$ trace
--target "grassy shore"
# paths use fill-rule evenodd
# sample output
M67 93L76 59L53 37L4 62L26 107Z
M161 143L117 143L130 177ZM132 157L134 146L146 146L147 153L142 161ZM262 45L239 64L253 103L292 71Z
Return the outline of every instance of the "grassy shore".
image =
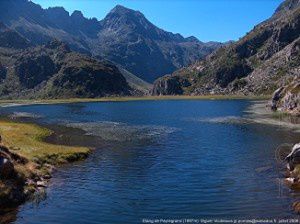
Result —
M60 145L56 145L44 142L43 143L43 139L52 134L52 131L38 126L34 124L17 123L9 121L0 121L0 134L2 138L2 142L10 151L19 155L31 161L38 162L63 163L61 162L76 160L87 155L89 153L89 149L85 147L75 147Z
M254 96L232 95L209 95L195 96L177 95L174 96L153 96L131 97L113 97L91 98L81 98L59 99L35 99L13 100L0 100L0 104L10 104L14 103L19 104L53 104L66 103L87 102L116 102L137 101L160 100L235 100L243 99L254 100L266 100L272 97L268 95L260 96Z

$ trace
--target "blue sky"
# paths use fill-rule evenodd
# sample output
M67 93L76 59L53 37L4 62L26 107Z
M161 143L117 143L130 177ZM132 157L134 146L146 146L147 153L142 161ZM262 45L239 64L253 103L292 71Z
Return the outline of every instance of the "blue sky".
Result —
M175 33L179 33L186 37L191 35L195 36L202 41L221 41L236 40L244 35L249 31L257 24L270 17L278 6L283 0L75 0L34 0L32 1L39 4L44 8L55 6L62 6L71 13L75 10L80 10L87 18L95 17L100 20L104 18L107 13L116 5L119 4L129 8L141 11L153 24L167 31Z

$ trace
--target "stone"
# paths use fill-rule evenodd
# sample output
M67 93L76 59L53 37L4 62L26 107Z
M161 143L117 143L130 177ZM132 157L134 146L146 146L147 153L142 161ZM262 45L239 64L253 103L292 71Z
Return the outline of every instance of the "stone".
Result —
M300 214L300 201L297 201L293 203L292 207L295 212L299 214Z
M13 164L9 159L2 156L0 156L0 179L9 179L14 173L14 166Z
M37 181L37 187L44 188L46 188L47 187L46 182L42 181Z
M288 177L290 178L285 178L285 182L291 189L298 190L300 189L300 183L298 178Z
M51 179L51 175L47 174L42 177L47 180Z
M31 186L36 185L35 181L31 179L29 179L26 181L26 185Z
M294 145L291 152L287 155L286 160L288 163L288 167L290 171L293 171L296 165L300 164L300 143Z

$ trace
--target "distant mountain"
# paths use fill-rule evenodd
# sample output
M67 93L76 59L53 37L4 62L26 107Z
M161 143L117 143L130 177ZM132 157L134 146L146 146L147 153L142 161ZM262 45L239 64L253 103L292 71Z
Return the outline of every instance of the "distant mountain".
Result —
M250 32L238 41L222 47L208 56L203 60L198 61L190 66L179 70L170 75L161 78L156 81L152 92L154 95L181 94L190 94L194 95L209 94L270 94L279 87L287 84L293 80L295 76L300 74L300 0L285 0L278 8L272 17L258 25Z
M44 46L34 48L30 48L24 51L12 51L0 49L0 57L1 61L0 72L1 81L0 88L0 97L8 99L25 98L29 98L33 99L38 98L65 98L86 97L91 98L96 97L109 96L130 95L131 89L122 75L118 68L111 64L102 63L94 59L72 52L65 45L53 42Z
M147 81L151 82L158 77L172 72L177 69L190 64L196 60L203 58L222 44L214 42L204 43L193 37L185 38L178 34L170 33L158 28L146 19L142 13L117 5L101 22L94 18L90 19L85 18L80 11L74 11L71 15L61 7L43 9L38 5L26 0L4 0L0 2L0 21L18 32L32 44L44 44L54 38L68 43L73 50L84 53L103 59L107 59L120 65L135 75Z
M0 98L10 99L23 98L52 98L93 97L129 95L139 93L137 89L130 87L126 80L118 68L114 65L108 62L102 62L98 60L78 53L72 52L66 44L58 41L52 41L45 45L34 47L21 48L20 43L27 43L22 36L6 27L2 24L0 31ZM1 37L5 37L10 35L14 36L13 41L3 41Z

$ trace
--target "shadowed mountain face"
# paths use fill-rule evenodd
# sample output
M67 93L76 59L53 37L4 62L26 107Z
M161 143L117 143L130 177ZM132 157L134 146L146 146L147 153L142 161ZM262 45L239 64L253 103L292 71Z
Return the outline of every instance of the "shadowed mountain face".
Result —
M33 44L43 44L54 38L68 43L72 49L82 53L86 53L96 57L108 59L120 65L132 73L145 80L151 82L158 77L172 72L177 69L190 64L196 60L204 57L220 46L222 44L213 42L207 43L203 43L193 37L184 38L179 34L170 33L158 28L148 21L141 12L128 9L122 6L116 6L101 22L94 18L90 19L85 18L80 11L74 11L71 15L61 7L56 7L47 9L43 9L38 5L26 0L4 0L0 2L0 21L17 31Z
M152 92L154 95L179 94L190 94L194 95L209 94L229 94L233 93L244 94L271 94L275 89L292 81L296 75L300 75L300 0L285 0L278 8L271 18L258 25L244 37L238 41L229 45L222 47L204 59L197 62L186 68L177 71L173 74L161 78L156 81Z
M131 95L134 90L128 84L126 80L118 68L110 63L106 62L102 62L84 55L78 53L72 52L66 44L58 41L52 41L45 45L23 49L16 49L24 38L17 33L7 28L1 30L0 37L5 36L5 33L14 33L14 37L15 42L10 42L10 47L0 47L0 98L12 99L21 98L58 98L93 97Z
M10 47L19 49L23 49L30 46L29 42L24 38L19 35L16 31L10 29L2 23L0 21L0 47Z

